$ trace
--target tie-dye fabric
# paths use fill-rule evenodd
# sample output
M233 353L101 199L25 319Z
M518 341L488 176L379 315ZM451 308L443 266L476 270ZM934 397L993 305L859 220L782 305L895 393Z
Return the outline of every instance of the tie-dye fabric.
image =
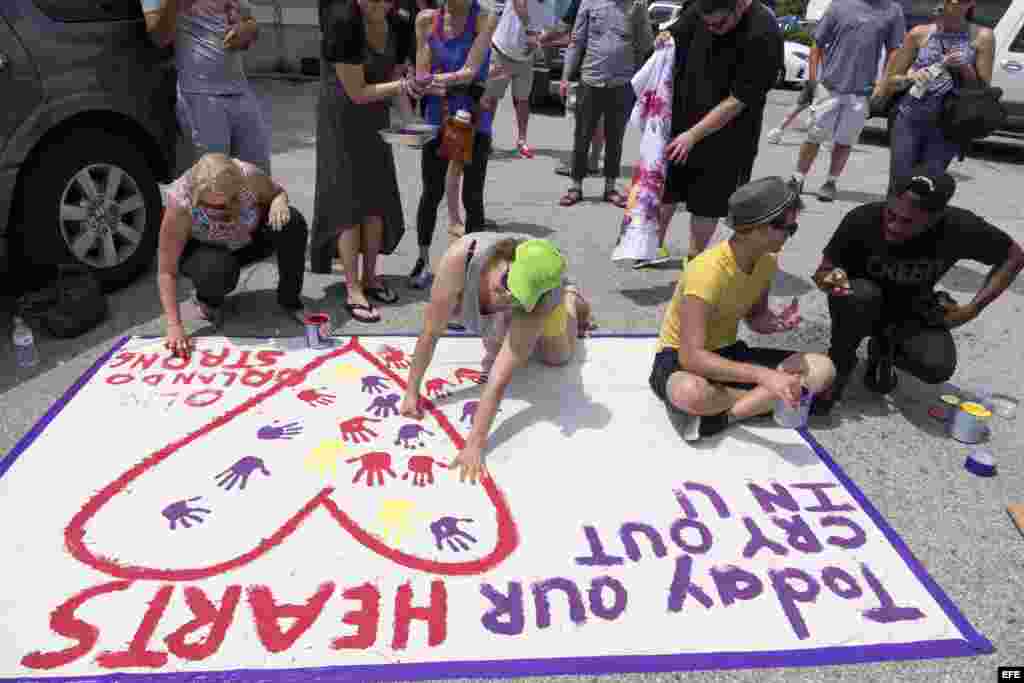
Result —
M666 163L665 152L670 136L672 112L672 92L675 62L675 41L669 38L659 46L631 81L637 99L629 121L641 131L640 157L636 166L618 241L612 255L612 260L649 260L655 258L658 247L657 229L658 225L658 209L662 198L666 177Z

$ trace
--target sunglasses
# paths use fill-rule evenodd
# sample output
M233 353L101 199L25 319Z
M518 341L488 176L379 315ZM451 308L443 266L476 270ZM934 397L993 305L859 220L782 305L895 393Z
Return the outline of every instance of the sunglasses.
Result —
M799 226L796 221L777 220L771 223L771 226L776 229L787 233L791 238L798 230Z
M502 289L506 292L516 305L522 307L515 295L513 294L508 285L509 274L509 270L507 268L502 276L500 282Z

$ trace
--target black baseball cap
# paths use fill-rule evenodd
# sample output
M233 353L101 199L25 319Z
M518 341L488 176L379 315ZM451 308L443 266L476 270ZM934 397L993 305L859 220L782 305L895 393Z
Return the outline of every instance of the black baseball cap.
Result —
M937 173L931 172L924 166L918 166L908 175L896 181L895 186L896 194L911 193L914 197L912 201L915 206L930 212L936 212L944 210L955 193L956 183L953 177L945 172Z

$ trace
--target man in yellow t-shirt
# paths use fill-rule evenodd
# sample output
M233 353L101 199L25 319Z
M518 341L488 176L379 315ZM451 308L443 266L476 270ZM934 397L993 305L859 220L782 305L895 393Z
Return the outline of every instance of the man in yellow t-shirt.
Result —
M735 235L689 261L680 278L662 324L650 384L655 394L675 411L685 416L684 439L691 441L720 432L731 422L771 412L778 398L794 406L798 403L802 385L815 395L828 389L836 373L828 355L751 347L736 338L741 318L755 333L768 334L792 329L800 323L796 301L781 313L770 310L767 296L777 268L777 254L796 230L801 200L780 177L768 177L743 185L729 198L729 221Z

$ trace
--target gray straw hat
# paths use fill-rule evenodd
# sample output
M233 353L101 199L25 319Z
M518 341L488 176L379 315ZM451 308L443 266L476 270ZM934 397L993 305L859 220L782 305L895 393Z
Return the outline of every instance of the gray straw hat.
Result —
M779 176L771 176L749 182L736 190L729 199L728 204L729 215L728 222L730 226L759 225L770 223L793 205L802 209L802 203L798 194Z

